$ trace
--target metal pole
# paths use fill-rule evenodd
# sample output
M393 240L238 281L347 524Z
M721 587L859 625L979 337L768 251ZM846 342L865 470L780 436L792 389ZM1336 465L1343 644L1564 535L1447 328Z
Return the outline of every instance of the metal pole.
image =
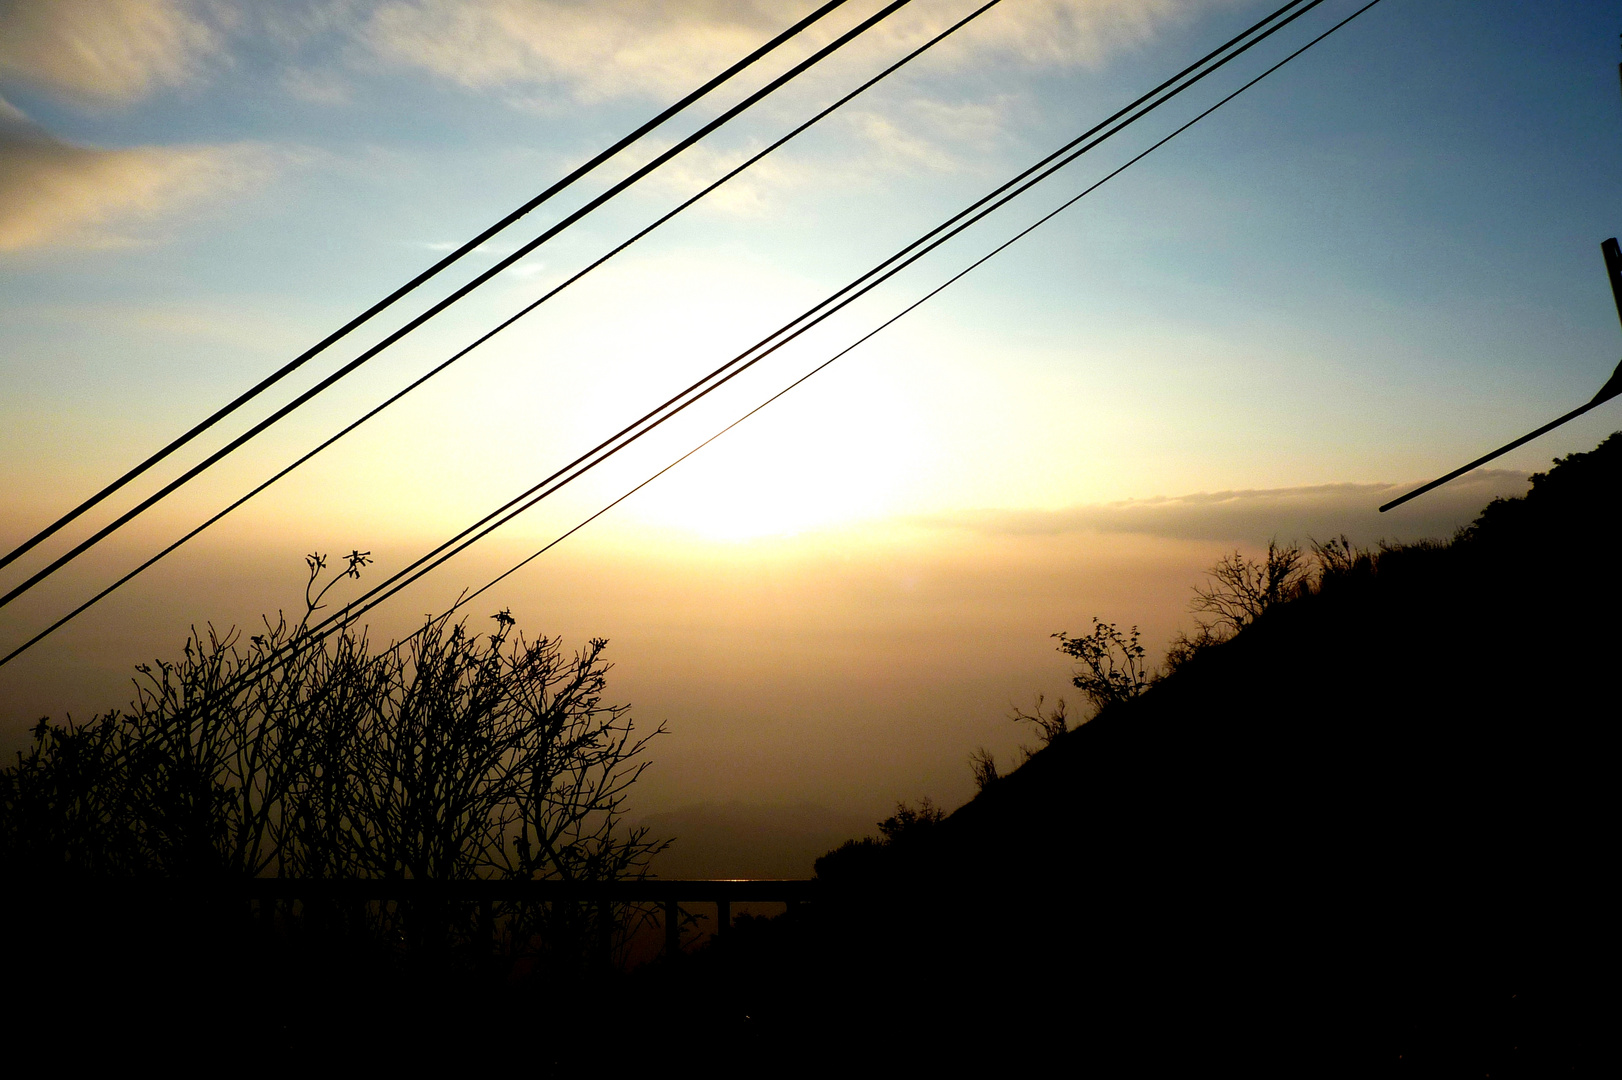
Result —
M717 922L716 935L724 937L731 928L730 900L722 898L716 900L717 916Z
M1383 513L1456 478L1558 427L1604 403L1622 394L1622 363L1619 363L1609 379L1589 402L1519 438L1471 462L1380 506L1378 511ZM1622 249L1614 236L1601 243L1608 278L1617 308L1619 320L1622 320Z
M677 901L673 898L666 900L664 907L665 931L666 938L665 949L667 956L675 956L680 950L680 909Z

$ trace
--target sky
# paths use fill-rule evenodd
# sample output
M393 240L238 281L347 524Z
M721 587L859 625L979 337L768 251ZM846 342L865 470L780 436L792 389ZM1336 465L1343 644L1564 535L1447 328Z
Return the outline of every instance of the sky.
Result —
M926 795L951 806L972 792L967 753L984 744L1010 763L1021 739L1008 707L1064 692L1067 668L1049 635L1102 619L1141 626L1153 651L1191 624L1189 592L1224 552L1347 534L1360 543L1449 535L1493 496L1524 491L1527 474L1622 427L1613 404L1387 516L1375 506L1584 402L1607 378L1622 344L1598 244L1618 231L1622 3L1492 0L1387 0L481 597L470 623L509 607L529 633L609 637L614 691L646 723L668 722L638 796L650 811L706 800L809 801L862 814ZM8 0L0 8L0 534L8 549L265 374L813 7L807 3L514 0L307 0ZM996 9L594 272L0 672L0 745L15 747L40 714L83 716L124 703L135 663L175 654L190 625L242 626L301 601L305 552L373 551L380 579L1260 17L1272 5L1224 0L1005 0ZM915 0L876 29L595 212L0 614L0 651L10 648L471 339L978 5ZM599 470L434 573L373 616L374 636L397 636L559 535L1348 13L1351 0L1328 0L1285 32L954 240ZM204 454L881 5L857 0L512 228L437 282L1 575L9 587Z

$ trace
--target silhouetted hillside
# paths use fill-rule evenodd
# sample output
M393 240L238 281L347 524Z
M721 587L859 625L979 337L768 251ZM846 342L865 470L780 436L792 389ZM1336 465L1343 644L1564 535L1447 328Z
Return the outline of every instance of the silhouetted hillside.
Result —
M291 1063L332 1045L387 1059L444 1052L553 1072L602 1061L765 1065L790 1072L1009 1069L1025 1064L1118 1074L1570 1075L1596 1071L1613 1006L1614 920L1616 658L1620 655L1612 558L1622 494L1622 436L1563 460L1520 499L1496 501L1455 540L1362 552L1332 544L1307 588L1291 588L1229 639L1186 643L1172 674L1149 685L1130 677L1121 700L1047 746L950 816L901 809L875 839L848 844L818 862L822 893L780 919L740 918L728 939L623 976L603 964L477 967L454 979L444 963L399 972L350 947L286 949L271 928L244 947L241 909L109 907L99 893L57 909L13 887L10 955L38 954L23 989L45 1003L82 997L83 1012L50 1011L29 1025L62 1043L81 1026L110 1046L136 1045L172 1015L202 1032L190 1045L202 1057L263 1026L262 1056ZM694 814L687 823L719 849L756 843L731 813ZM1099 637L1064 640L1079 659ZM13 834L38 846L40 830L18 827ZM108 927L138 928L131 945Z
M1066 734L942 822L910 838L819 865L835 898L792 977L821 988L774 1014L785 1031L878 1017L915 1047L1007 1058L1039 1046L1094 1063L1224 1062L1253 1071L1334 1068L1541 1074L1582 1060L1611 999L1606 986L1616 958L1610 880L1615 844L1613 729L1618 646L1613 555L1622 491L1622 436L1560 462L1521 499L1496 501L1452 542L1404 546L1332 560L1317 584L1221 643L1204 648L1154 687Z

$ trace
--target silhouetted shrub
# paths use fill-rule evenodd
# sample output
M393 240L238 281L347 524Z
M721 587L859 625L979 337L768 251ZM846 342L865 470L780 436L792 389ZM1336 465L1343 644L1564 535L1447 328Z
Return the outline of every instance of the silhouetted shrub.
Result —
M1058 698L1051 709L1046 709L1044 695L1036 694L1032 712L1027 713L1016 706L1011 708L1009 719L1017 723L1030 723L1035 727L1040 745L1044 747L1052 744L1056 739L1070 730L1067 703L1063 697ZM1026 757L1032 752L1027 750Z
M884 843L895 846L913 843L926 836L945 818L944 812L937 808L929 797L924 797L916 808L904 803L898 803L896 813L878 824Z
M1299 595L1310 581L1310 572L1304 564L1301 549L1294 544L1282 546L1270 540L1267 554L1261 562L1246 559L1237 551L1221 560L1208 573L1212 583L1204 588L1196 588L1191 609L1208 617L1199 621L1202 630L1216 638L1231 636L1254 622L1270 609Z
M877 824L881 836L848 841L815 861L815 873L818 879L836 886L843 882L869 879L875 875L884 876L906 865L912 857L926 849L946 815L926 796L916 808L904 803L898 803L895 814Z
M553 637L527 641L505 610L494 617L496 629L483 637L441 616L398 645L373 652L363 633L342 632L320 642L309 632L309 620L337 580L357 576L367 557L356 551L340 574L315 592L326 560L311 555L305 618L295 625L280 617L243 643L238 634L194 633L177 662L142 666L131 706L82 724L40 722L31 748L0 775L0 857L14 876L209 880L255 877L463 880L476 877L599 880L638 875L660 846L622 822L626 795L642 771L650 734L637 734L626 707L604 703L606 641L596 638L570 657ZM600 939L607 928L589 923L611 913L577 905L509 906L503 914L514 944L563 932ZM469 927L471 912L443 912L435 936ZM370 914L373 929L391 932L398 918L385 907Z
M1460 536L1468 542L1501 543L1535 542L1576 529L1601 534L1608 533L1617 516L1616 492L1622 489L1622 432L1611 434L1594 449L1555 459L1551 470L1530 476L1530 490L1520 498L1495 498Z
M1071 680L1097 711L1140 695L1150 684L1153 672L1146 660L1146 651L1140 642L1140 633L1135 625L1124 636L1115 624L1102 622L1094 616L1092 633L1075 638L1062 631L1052 635L1060 641L1058 649L1078 661Z
M1587 1075L1611 1050L1603 993L1615 956L1603 853L1613 841L1609 738L1618 629L1595 569L1622 516L1622 436L1562 460L1522 498L1496 501L1455 539L1360 547L1341 536L1300 551L1273 545L1266 562L1226 558L1201 595L1209 600L1180 672L1042 749L932 829L921 858L874 839L848 845L818 864L819 875L840 884L809 912L827 927L786 989L810 988L776 1015L786 1025L804 1008L816 1019L797 1028L814 1044L855 1016L894 1036L916 1072L915 1047L945 1046L962 1072L962 1032L977 1030L997 1001L1038 1001L1068 1022L1052 1027L1041 1053L1107 1074L1191 1074L1241 1060L1266 1073L1407 1071L1427 1075ZM1120 650L1133 641L1096 620L1076 670L1113 706L1136 686ZM771 1009L776 987L750 1004Z
M1316 577L1297 544L1281 545L1275 540L1269 542L1266 556L1260 561L1247 559L1237 550L1206 571L1210 584L1195 588L1190 610L1197 616L1195 633L1178 632L1168 647L1160 677L1168 677L1204 651L1229 640L1272 610L1313 591L1324 575L1349 571L1359 554L1344 536L1321 545L1311 544L1319 566Z
M969 755L969 763L976 790L983 791L1000 777L994 754L983 746L978 748Z

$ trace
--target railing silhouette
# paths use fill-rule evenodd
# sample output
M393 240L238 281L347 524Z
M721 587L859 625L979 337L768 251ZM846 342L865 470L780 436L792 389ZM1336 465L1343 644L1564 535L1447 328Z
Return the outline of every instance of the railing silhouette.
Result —
M456 881L413 879L321 879L253 878L232 884L231 892L268 910L279 902L399 901L421 903L472 903L477 905L480 944L492 945L496 902L657 903L663 908L666 953L673 955L680 950L681 905L685 902L716 905L716 934L723 937L730 928L732 903L783 903L790 908L814 898L815 881L804 879L633 879L610 881L479 879Z

